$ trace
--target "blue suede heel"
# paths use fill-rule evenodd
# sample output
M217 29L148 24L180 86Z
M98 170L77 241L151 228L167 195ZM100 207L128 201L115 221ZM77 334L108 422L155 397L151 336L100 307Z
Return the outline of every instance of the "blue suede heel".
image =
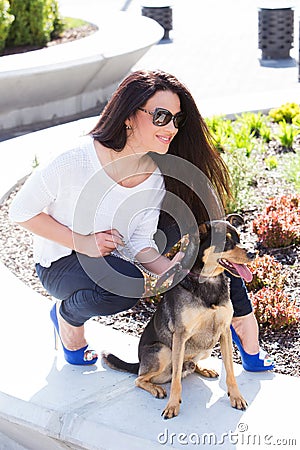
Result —
M56 337L56 332L60 339L63 349L65 359L69 364L76 365L91 365L96 363L98 359L98 357L96 357L91 360L85 360L84 356L86 349L87 351L88 345L80 349L73 351L66 349L63 344L61 338L59 334L59 329L56 309L56 305L55 303L50 312L50 317L53 323L54 327L55 337ZM55 340L56 343L56 338Z
M265 351L261 350L256 354L252 355L248 354L243 348L240 340L234 329L231 324L230 330L231 328L232 338L233 342L235 343L239 350L242 362L243 368L248 371L255 372L268 371L274 369L275 365L272 358L264 358L267 354Z

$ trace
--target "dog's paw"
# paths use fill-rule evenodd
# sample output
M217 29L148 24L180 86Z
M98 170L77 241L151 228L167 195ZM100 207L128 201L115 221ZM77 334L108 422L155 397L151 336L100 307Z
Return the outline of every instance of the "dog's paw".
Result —
M196 370L197 373L204 377L209 378L215 378L219 377L219 373L212 369L209 369L203 368L197 365Z
M161 415L162 415L164 419L170 419L176 417L179 413L180 407L180 403L171 403L169 402L164 410Z
M182 378L183 378L192 373L195 372L196 368L196 365L194 361L190 360L191 361L186 361L183 363L182 372Z
M244 399L240 392L233 394L229 392L228 391L228 395L230 399L231 406L236 409L241 410L246 410L246 409L248 405L247 401Z
M163 399L167 397L167 393L165 389L163 387L155 385L154 384L151 388L151 394L155 397L161 399Z

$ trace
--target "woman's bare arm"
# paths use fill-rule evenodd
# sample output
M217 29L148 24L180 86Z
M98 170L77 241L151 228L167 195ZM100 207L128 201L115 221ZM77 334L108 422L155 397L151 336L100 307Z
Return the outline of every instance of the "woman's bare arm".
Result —
M183 258L184 254L183 252L178 252L171 260L164 256L159 254L155 248L148 248L144 249L137 254L136 258L145 268L154 273L161 275L172 267Z
M119 245L123 245L122 240L117 230L109 230L89 235L83 235L74 232L64 225L58 222L48 214L42 212L39 214L24 222L17 222L23 227L34 234L55 242L63 246L91 257L97 257L106 256Z

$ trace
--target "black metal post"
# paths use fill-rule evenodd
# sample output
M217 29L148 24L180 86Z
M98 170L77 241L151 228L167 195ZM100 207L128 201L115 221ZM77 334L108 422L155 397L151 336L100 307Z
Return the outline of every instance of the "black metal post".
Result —
M290 50L293 46L294 34L294 11L292 6L284 6L284 2L282 2L282 8L273 7L260 7L258 13L259 23L259 30L258 34L259 42L259 48L262 52L262 59L286 59L290 58Z
M157 6L158 2L153 2L152 5L150 1L148 6L142 6L142 15L150 18L158 22L164 29L164 35L162 39L165 40L169 39L169 31L173 29L172 16L172 10L171 6Z

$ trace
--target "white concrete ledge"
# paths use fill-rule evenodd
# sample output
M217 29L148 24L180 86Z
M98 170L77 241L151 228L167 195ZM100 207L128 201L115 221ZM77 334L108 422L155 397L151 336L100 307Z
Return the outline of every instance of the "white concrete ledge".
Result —
M94 108L103 106L114 90L116 86L151 46L158 42L163 37L163 29L157 22L142 16L137 16L124 12L115 12L114 14L102 13L99 19L94 22L99 27L99 31L83 39L31 52L0 57L0 132L36 123L41 123L76 116Z

